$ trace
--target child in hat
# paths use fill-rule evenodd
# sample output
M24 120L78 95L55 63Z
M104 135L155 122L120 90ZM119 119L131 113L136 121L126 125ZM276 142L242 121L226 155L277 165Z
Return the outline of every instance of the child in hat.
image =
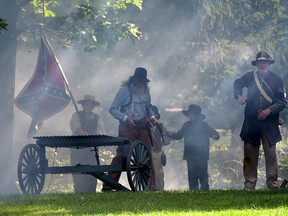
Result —
M204 121L205 117L201 112L201 107L193 104L188 107L188 109L181 112L190 119L186 122L185 122L182 127L178 132L173 132L169 131L168 136L175 140L179 140L184 138L184 155L183 159L187 161L189 188L191 190L209 190L208 175L208 166L209 154L210 142L209 137L217 141L220 137L218 132L214 129L206 122Z

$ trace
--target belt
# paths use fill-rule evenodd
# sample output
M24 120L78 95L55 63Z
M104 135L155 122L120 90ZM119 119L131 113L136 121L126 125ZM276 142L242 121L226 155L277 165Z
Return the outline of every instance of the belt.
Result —
M127 122L121 122L119 123L131 129L134 129L138 131L142 130L146 130L147 129L146 127L147 119L146 117L138 121L134 121L135 126L131 126L126 123Z

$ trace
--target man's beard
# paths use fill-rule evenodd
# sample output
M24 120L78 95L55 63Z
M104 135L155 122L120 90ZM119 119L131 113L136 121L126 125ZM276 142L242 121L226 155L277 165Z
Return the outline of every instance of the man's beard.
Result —
M145 86L133 86L133 91L137 94L141 94L145 92Z
M262 69L258 68L258 71L261 73L267 73L269 69L269 68Z

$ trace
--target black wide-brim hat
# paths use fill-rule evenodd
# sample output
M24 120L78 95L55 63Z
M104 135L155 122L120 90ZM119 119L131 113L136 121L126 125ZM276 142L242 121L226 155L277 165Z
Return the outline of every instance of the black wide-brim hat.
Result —
M201 107L197 105L193 104L189 105L189 106L187 110L183 110L182 113L189 118L189 114L194 114L194 115L199 117L201 119L205 119L206 116L205 115L201 113Z
M82 104L86 102L90 102L95 106L100 106L101 105L100 102L96 101L94 96L90 95L86 95L85 94L84 99L80 100L76 103L81 104Z
M147 78L147 70L145 68L141 67L137 67L135 70L134 75L130 77L133 81L137 81L143 83L147 83L151 81Z
M256 56L256 60L254 60L250 63L254 66L257 66L257 62L260 61L266 61L270 64L273 64L275 62L270 56L267 52L258 52Z

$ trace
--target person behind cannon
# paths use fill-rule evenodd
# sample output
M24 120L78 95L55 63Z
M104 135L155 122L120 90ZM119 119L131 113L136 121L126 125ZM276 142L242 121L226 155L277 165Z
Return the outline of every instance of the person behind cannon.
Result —
M216 140L220 139L219 133L214 129L206 122L204 121L205 115L201 113L201 107L192 103L187 110L182 111L183 114L189 118L189 121L185 122L180 130L177 132L168 131L168 136L176 140L182 139L184 136L184 154L183 159L187 161L188 174L189 190L209 190L208 171L208 162L209 158L210 142L209 138Z
M157 120L157 124L155 125L152 124L153 135L152 138L153 139L152 154L153 165L155 170L155 190L160 190L160 191L164 190L164 172L163 168L166 164L166 156L162 148L162 146L164 146L170 144L171 139L167 135L167 130L164 125L160 120L161 115L160 114L157 106L153 105L151 107Z
M102 135L105 133L104 126L102 119L100 115L92 111L96 106L100 106L100 102L96 101L94 96L90 95L85 95L83 99L77 102L82 105L82 111L76 112L72 115L70 122L70 127L73 135ZM80 148L78 149L70 149L70 155L71 165L75 165L79 164L84 165L95 165L98 163L95 156L95 148ZM97 179L90 175L76 174L72 174L74 186L74 192L95 192L97 184Z
M142 67L137 67L135 70L134 75L129 77L127 81L123 82L121 87L111 105L109 111L112 116L119 121L118 132L118 136L123 138L127 138L133 140L142 140L148 147L151 151L151 144L149 135L146 126L147 122L151 121L154 125L158 122L154 115L152 110L150 108L151 103L151 99L148 84L150 81L147 77L147 70ZM112 160L111 165L113 165L121 163L124 154L125 148L124 146L118 146L116 150L116 155ZM121 172L108 172L108 176L118 182L121 176ZM151 190L155 190L155 182L154 169L152 165L152 176L150 188ZM103 186L102 190L103 192L112 190L110 186L103 182Z

